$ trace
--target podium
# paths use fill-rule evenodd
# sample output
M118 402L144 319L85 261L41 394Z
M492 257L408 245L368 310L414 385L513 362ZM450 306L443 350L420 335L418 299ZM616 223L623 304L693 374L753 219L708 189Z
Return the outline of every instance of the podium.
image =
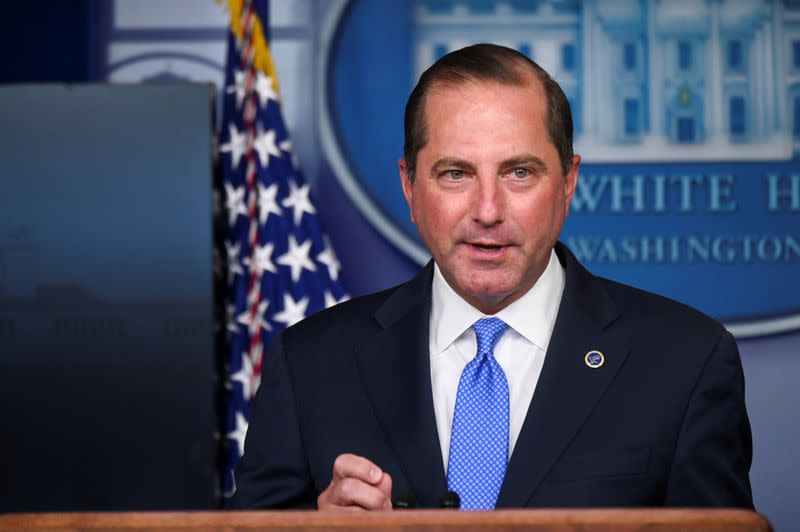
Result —
M541 531L570 532L574 531L627 532L639 531L656 532L677 531L730 532L767 532L772 530L768 520L754 512L736 509L526 509L487 512L462 512L451 510L405 510L388 513L339 513L304 511L229 511L24 514L8 514L0 517L0 530L55 531L205 531L288 531L355 530L387 532L523 531Z

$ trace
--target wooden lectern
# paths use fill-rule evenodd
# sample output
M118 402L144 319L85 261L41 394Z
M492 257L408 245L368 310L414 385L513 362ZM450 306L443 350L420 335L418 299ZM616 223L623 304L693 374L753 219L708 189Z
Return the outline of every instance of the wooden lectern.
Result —
M287 531L354 530L420 532L449 531L544 531L567 532L576 531L627 532L639 531L768 532L773 530L767 520L755 512L735 509L568 509L546 510L501 510L490 512L462 512L450 510L406 510L389 513L323 513L308 511L245 511L90 513L31 514L8 514L0 517L0 530L55 531L185 531Z

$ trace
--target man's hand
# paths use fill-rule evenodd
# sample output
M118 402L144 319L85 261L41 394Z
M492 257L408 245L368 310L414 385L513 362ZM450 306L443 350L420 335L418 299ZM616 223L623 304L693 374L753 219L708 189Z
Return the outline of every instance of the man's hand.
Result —
M334 463L332 480L329 486L319 496L317 502L319 510L338 510L361 511L365 510L382 511L387 511L392 509L391 497L392 483L391 477L370 461L365 458L351 454L341 454L336 459Z

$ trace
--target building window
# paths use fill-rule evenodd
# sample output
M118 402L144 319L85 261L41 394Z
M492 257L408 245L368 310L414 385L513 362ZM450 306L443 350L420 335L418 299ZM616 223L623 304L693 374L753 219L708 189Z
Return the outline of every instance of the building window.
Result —
M447 45L439 43L434 45L434 61L438 60L439 59L448 53L448 49Z
M680 41L678 44L678 65L680 70L685 71L690 70L692 66L692 51L691 44L686 41Z
M792 42L792 49L793 67L796 69L800 69L800 40L796 40Z
M743 66L742 49L742 45L741 41L737 40L733 40L728 43L728 54L727 61L729 69L734 70L741 70Z
M569 71L573 71L575 68L575 46L572 44L564 44L562 47L562 66L564 70Z
M625 135L630 136L635 136L639 134L639 102L635 99L626 99L624 102L624 121Z
M428 12L432 14L446 14L452 12L452 5L447 2L443 2L435 0L426 0L423 4Z
M800 138L800 97L795 97L793 101L793 117L794 115L793 133L795 138Z
M636 48L634 43L629 42L624 44L623 49L623 62L625 70L632 71L636 69L637 58L636 53Z
M511 0L510 3L513 11L516 12L525 13L523 14L535 13L539 7L539 0Z
M695 141L695 127L694 119L690 117L679 117L677 123L677 131L678 141L682 143L690 143Z
M518 51L522 54L529 58L532 58L531 52L531 48L530 44L526 43L525 43L518 45Z
M492 0L469 0L468 3L469 8L472 13L481 14L490 14L494 12L495 8L495 2Z
M730 99L729 103L730 109L730 134L734 136L742 136L745 132L745 102L743 97L735 96Z

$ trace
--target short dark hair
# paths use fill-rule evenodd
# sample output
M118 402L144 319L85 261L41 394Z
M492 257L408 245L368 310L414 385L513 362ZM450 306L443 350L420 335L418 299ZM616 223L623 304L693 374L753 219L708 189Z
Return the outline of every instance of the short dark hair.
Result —
M570 170L573 153L573 125L569 102L557 82L542 68L524 55L510 48L492 44L477 44L448 53L437 61L423 73L406 103L404 121L404 158L406 162L408 179L414 181L416 174L416 160L419 152L427 142L425 116L425 98L434 85L455 86L474 81L491 81L510 86L520 86L526 83L526 70L542 83L548 106L548 130L550 137L558 152L563 174Z

